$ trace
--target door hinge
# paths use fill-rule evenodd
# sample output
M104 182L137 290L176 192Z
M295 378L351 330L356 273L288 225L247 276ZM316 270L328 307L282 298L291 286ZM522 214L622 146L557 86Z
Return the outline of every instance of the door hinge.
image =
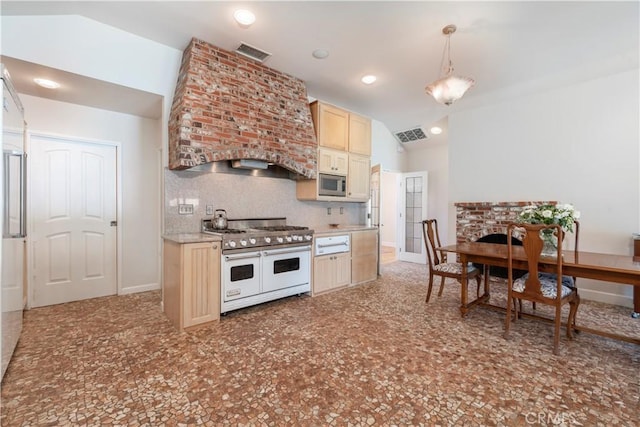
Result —
M117 221L111 221L110 224L111 227L116 227L117 225Z

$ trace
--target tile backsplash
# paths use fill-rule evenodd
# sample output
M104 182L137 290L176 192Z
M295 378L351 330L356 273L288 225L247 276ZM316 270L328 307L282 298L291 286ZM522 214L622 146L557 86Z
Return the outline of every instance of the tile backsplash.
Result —
M287 224L314 227L325 226L330 223L345 224L366 224L366 203L299 201L296 197L296 182L288 179L270 178L218 173L183 171L173 171L164 169L165 193L165 213L164 234L199 232L201 219L212 215L206 215L206 206L213 206L213 209L225 209L229 219L271 217L287 217ZM193 213L179 214L180 205L193 205Z

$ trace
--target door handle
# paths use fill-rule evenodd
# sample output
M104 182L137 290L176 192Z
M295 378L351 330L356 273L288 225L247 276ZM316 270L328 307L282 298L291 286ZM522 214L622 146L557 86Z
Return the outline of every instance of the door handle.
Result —
M110 224L111 227L116 227L117 225L117 221L111 221Z

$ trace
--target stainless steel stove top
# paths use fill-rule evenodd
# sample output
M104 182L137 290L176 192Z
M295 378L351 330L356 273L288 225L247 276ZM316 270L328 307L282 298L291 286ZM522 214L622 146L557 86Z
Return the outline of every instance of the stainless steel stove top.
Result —
M286 218L259 218L255 219L228 219L228 229L218 229L214 228L212 219L202 219L202 232L208 234L221 235L223 243L223 251L227 251L251 248L258 248L276 246L289 246L305 244L310 244L313 238L314 231L305 226L292 226L286 224Z

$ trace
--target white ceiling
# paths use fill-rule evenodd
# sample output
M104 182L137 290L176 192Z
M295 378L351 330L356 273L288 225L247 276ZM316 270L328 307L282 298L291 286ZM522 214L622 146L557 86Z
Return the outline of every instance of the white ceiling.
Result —
M639 42L639 5L637 1L619 2L439 2L421 1L399 2L314 2L308 1L286 2L184 2L116 2L82 1L61 2L1 1L1 15L36 15L77 14L181 50L185 48L193 36L228 50L235 50L241 41L273 54L264 64L305 80L309 95L367 115L384 123L392 132L420 125L428 128L452 112L534 90L547 90L568 81L593 79L603 74L638 68ZM456 24L459 30L452 36L451 53L456 73L474 77L478 83L459 101L451 107L441 106L424 93L424 86L439 77L445 39L440 30L447 24ZM257 22L247 30L233 22L232 12L239 7L250 8L257 16ZM78 103L118 110L124 106L110 106L109 91L83 91L92 98ZM134 99L141 99L141 112L155 102L154 95L119 87ZM317 48L329 49L330 56L323 60L314 59L310 53ZM377 74L378 81L369 87L359 82L364 74ZM101 84L85 80L84 85Z

